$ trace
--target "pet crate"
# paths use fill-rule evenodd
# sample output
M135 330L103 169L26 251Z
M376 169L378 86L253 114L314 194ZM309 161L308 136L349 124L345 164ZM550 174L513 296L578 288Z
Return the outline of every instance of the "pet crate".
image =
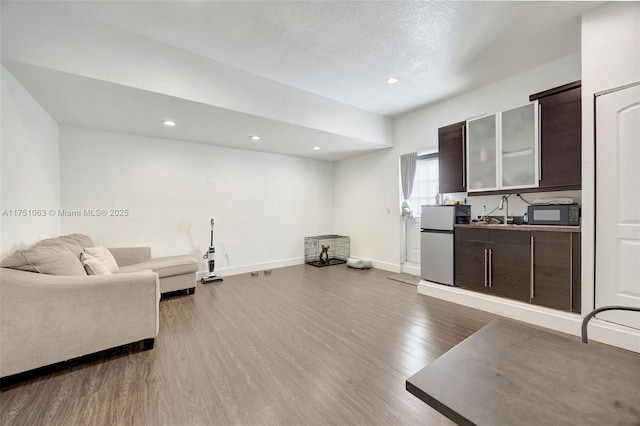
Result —
M333 265L346 263L347 259L350 254L350 237L338 235L324 235L320 236L304 237L305 253L305 263L318 267L328 266Z

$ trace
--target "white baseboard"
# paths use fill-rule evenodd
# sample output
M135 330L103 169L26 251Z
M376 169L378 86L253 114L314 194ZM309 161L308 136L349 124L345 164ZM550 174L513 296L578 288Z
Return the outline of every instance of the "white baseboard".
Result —
M420 264L418 263L406 262L401 265L401 272L407 273L413 275L420 277L421 272L420 269Z
M385 270L392 272L399 273L401 272L401 268L399 264L395 264L387 262L380 261L373 259L368 258L354 255L350 255L351 258L355 258L359 259L368 260L372 262L373 268Z
M481 310L525 322L577 336L581 336L581 328L582 318L579 314L559 311L551 309L478 293L454 287L446 286L422 280L417 289L418 293ZM588 339L640 353L640 331L594 318L589 322Z
M245 273L249 273L253 271L261 271L265 270L297 265L304 263L304 256L299 258L295 258L276 261L255 264L236 267L216 269L215 270L216 275L220 275L222 277L242 274ZM197 279L201 279L203 277L209 275L208 271L199 271L196 275Z
M236 275L244 273L248 273L254 271L259 271L297 265L304 264L304 257L295 258L249 265L229 268L216 268L214 272L222 277ZM349 257L371 260L373 268L375 268L397 273L401 273L401 268L399 264L394 264L365 258L356 256L351 256ZM199 271L196 275L197 279L201 279L203 277L208 275L208 271ZM419 271L416 275L419 275Z

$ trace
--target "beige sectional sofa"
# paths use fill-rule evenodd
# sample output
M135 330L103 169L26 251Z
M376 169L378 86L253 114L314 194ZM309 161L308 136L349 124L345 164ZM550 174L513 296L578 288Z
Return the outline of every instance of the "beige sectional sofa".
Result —
M58 276L1 268L0 273L0 377L5 377L134 342L143 341L146 349L152 348L159 329L159 290L158 275L152 271L101 276Z
M110 249L120 268L119 273L87 276L78 257L85 247L92 247L93 243L89 237L78 233L42 241L30 248L10 255L0 263L0 364L0 379L60 362L127 344L142 341L146 350L152 348L159 329L159 302L161 293L186 289L193 293L199 261L189 256L176 256L151 260L150 248L128 248ZM19 263L26 258L26 264Z
M194 294L196 282L196 276L199 266L198 262L193 256L183 255L157 258L151 259L151 251L149 247L128 247L126 248L109 248L109 250L114 256L120 268L120 273L125 273L136 272L144 270L152 270L158 274L160 281L160 291L162 294L180 290L188 290L190 294Z

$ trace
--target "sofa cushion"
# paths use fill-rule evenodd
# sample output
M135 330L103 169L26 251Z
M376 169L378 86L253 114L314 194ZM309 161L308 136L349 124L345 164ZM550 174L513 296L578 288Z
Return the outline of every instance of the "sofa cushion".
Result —
M197 272L199 268L199 264L197 260L191 256L185 255L175 256L156 258L149 261L127 266L121 267L119 271L120 273L137 272L146 269L150 269L157 273L160 278L191 273Z
M59 245L61 244L69 250L78 258L81 252L82 253L84 247L91 247L94 245L91 239L87 236L83 234L70 234L66 235L42 240L35 244L34 246L46 246Z
M36 245L27 249L17 251L3 260L0 264L3 267L38 273L54 275L79 276L87 275L80 260L65 246L59 242L56 244L52 242L44 246Z
M82 247L91 247L95 246L95 245L90 237L86 235L78 233L74 233L59 237L65 241L74 242L78 245Z
M76 233L74 234L70 234L58 237L59 241L60 240L66 245L73 251L75 251L75 247L82 249L86 247L91 247L95 246L91 238L83 234Z
M84 252L94 257L105 265L111 273L118 273L119 269L118 265L114 257L109 250L105 247L101 245L98 245L94 247L85 247Z
M87 253L80 253L80 260L82 263L87 274L88 275L110 275L112 274L108 267L97 258Z

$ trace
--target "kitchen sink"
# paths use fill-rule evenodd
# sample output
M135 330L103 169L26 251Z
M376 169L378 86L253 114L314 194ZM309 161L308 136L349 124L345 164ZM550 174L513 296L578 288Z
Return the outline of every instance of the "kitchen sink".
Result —
M505 226L516 226L527 225L521 221L523 221L522 216L515 216L511 217L516 223L510 223L504 224L504 216L489 216L489 219L494 222L472 222L472 224L479 225Z
M522 226L528 224L520 223L512 223L508 224L500 223L494 223L478 222L474 222L470 224L473 225L484 226L505 227L517 227Z

